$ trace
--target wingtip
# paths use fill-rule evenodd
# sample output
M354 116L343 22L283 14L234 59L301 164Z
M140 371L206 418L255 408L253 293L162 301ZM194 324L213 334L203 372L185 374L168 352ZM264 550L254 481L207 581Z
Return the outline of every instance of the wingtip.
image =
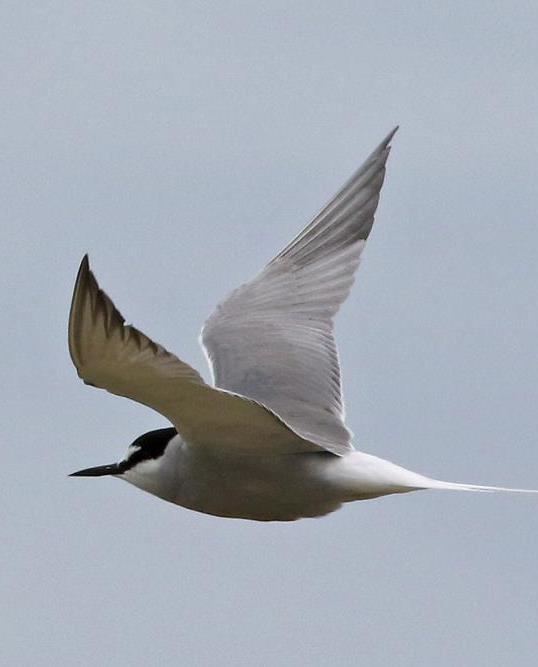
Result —
M399 129L400 125L396 125L388 134L385 138L382 143L382 145L387 146L391 141L394 136Z
M372 160L376 161L380 160L384 163L389 155L391 148L390 143L399 128L399 125L396 125L386 136L368 157L366 163L370 162Z
M90 269L89 258L87 252L83 257L80 263L75 282L75 286L80 285L81 280L90 273Z
M79 313L85 298L85 293L92 276L89 263L89 257L86 252L81 260L74 285L69 314L68 327L68 342L70 355L73 362L78 371L80 367L80 356L77 349L77 338L79 334L79 328L77 324Z

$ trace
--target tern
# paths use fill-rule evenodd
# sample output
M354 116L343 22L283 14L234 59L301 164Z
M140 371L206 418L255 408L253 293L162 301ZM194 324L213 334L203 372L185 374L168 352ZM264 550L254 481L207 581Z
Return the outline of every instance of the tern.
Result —
M395 127L323 209L256 277L239 287L220 304L204 324L200 338L211 367L213 384L207 384L196 370L124 320L107 294L99 287L85 255L76 278L69 319L69 351L79 376L85 383L144 404L166 417L172 425L142 434L128 448L125 457L118 462L74 472L73 476L115 476L176 505L216 516L265 521L287 521L329 514L348 502L429 489L468 491L538 491L447 482L433 479L353 448L351 431L345 426L339 362L333 329L333 319L350 290L367 239L372 228Z

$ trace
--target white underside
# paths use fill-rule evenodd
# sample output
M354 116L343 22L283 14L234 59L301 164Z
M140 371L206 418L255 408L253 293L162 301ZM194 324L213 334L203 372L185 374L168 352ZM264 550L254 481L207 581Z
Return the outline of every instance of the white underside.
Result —
M240 456L213 449L209 451L189 447L176 435L161 459L145 461L121 477L140 488L173 503L201 512L221 516L267 521L278 520L283 521L325 515L339 508L342 503L425 489L477 491L518 491L522 490L452 483L431 479L374 456L356 451L340 457L324 453L304 453L267 456L248 455Z

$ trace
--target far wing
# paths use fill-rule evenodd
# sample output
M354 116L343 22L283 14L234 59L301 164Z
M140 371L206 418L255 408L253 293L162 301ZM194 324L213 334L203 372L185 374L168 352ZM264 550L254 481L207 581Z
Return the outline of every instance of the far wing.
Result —
M216 386L242 394L258 401L272 410L299 435L331 452L341 455L352 449L350 431L345 427L338 356L333 331L333 317L349 293L364 245L372 227L394 129L337 194L302 232L256 277L233 292L207 320L202 331L202 341L212 366Z
M83 258L76 281L69 319L69 348L71 357L79 375L86 383L134 400L152 408L169 419L183 438L192 445L213 448L227 447L239 452L251 454L274 453L294 453L300 451L316 451L316 447L297 436L272 413L252 400L210 387L195 370L132 326L124 324L124 319L106 294L102 291L89 267L88 257Z

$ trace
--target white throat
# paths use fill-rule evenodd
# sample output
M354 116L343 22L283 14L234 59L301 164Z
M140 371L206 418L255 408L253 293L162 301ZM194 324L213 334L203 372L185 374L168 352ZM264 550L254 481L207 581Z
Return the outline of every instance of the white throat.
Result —
M141 489L170 501L177 491L178 471L178 462L179 454L183 445L181 438L177 435L171 439L163 453L160 457L146 459L139 462L122 474L120 478Z

